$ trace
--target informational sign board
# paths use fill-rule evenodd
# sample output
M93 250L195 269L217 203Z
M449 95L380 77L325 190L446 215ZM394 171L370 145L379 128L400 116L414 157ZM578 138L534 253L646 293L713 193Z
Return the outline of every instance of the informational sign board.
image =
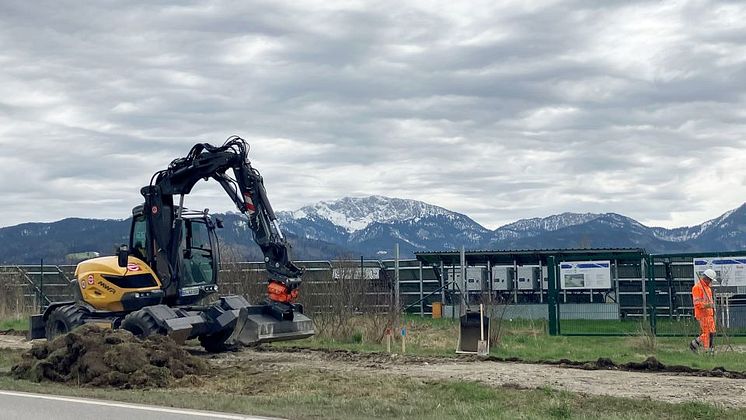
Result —
M562 289L611 289L611 266L610 261L583 261L579 262L562 262L560 265L560 280Z
M742 257L729 257L707 258L694 258L694 273L695 281L698 280L706 269L713 269L717 274L717 281L716 286L746 286L746 256Z
M362 273L363 278L369 280L374 280L380 278L380 268L363 267L362 271L360 267L347 267L345 268L334 268L332 274L333 278L336 279L346 278L347 279L360 279Z

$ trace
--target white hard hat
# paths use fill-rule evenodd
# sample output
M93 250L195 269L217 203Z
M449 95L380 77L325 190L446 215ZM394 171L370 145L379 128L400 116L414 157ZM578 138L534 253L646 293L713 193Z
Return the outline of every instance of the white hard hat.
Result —
M701 274L706 277L710 279L712 281L716 281L717 279L717 273L712 269L707 269Z

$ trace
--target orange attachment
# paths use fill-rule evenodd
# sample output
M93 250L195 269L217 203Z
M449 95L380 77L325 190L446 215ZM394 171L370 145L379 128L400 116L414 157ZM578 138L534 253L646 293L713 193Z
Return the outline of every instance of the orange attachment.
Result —
M299 293L297 289L292 290L292 291L282 284L270 280L268 287L268 296L270 300L278 302L289 303L297 299Z

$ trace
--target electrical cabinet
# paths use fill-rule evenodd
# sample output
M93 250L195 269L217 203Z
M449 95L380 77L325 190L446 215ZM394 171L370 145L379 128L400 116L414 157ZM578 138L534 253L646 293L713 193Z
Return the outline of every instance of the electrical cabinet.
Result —
M461 278L461 271L460 267L455 267L455 270L447 270L447 277L449 280L452 276L458 288L465 288L466 291L471 292L480 292L486 289L486 285L487 275L486 268L482 267L466 267L466 284L464 287L464 283Z
M508 291L513 290L515 274L515 270L513 266L493 266L492 269L493 286L493 290L498 291Z
M541 272L539 266L519 266L517 272L517 277L516 286L518 290L539 290L540 286L540 278Z

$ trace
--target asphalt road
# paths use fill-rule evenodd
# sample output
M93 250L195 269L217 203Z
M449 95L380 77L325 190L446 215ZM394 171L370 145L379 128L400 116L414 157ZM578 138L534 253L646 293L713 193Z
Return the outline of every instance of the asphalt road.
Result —
M232 420L263 420L267 418L246 416L234 414L191 410L124 403L109 401L9 391L0 391L0 419L39 419L62 420L129 420L133 419L144 420L174 420L178 419L201 420L227 419Z

